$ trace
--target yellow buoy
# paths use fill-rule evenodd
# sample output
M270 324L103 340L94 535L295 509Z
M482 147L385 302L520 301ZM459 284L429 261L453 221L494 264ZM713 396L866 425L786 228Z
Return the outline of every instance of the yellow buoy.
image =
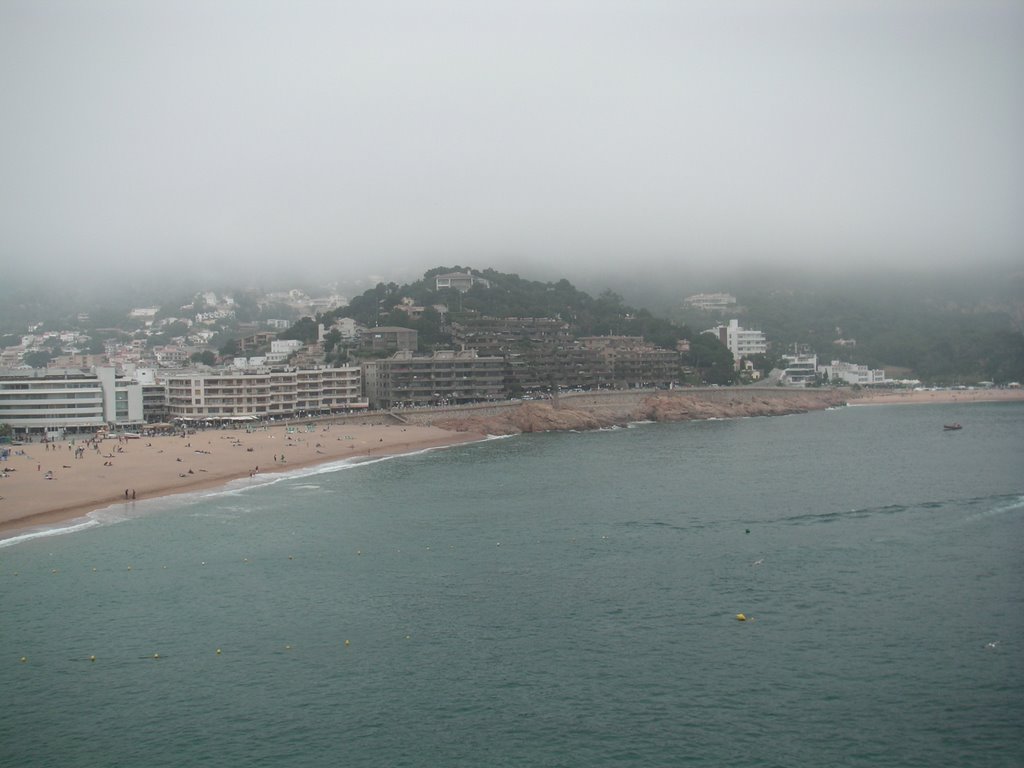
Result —
M347 639L345 640L344 641L344 646L346 646L346 647L350 645L350 641Z
M159 659L160 657L159 653L154 653L152 658L155 659Z
M218 648L217 647L216 652L217 655L221 655L222 652L220 648Z
M20 663L27 663L28 660L27 657L23 656L20 659Z
M96 658L96 656L94 655L90 655L89 659L91 662L95 662Z
M746 621L746 617L744 613L739 613L736 615L736 619L741 622Z

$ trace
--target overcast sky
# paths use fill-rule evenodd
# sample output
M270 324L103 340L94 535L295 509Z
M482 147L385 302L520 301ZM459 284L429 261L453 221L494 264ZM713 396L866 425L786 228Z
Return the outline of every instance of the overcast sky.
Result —
M3 0L0 4L0 253L4 266L56 272L76 263L100 271L187 266L192 269L315 266L334 276L411 273L441 263L503 268L556 264L565 275L614 264L625 269L673 263L703 265L731 260L794 264L950 264L1024 259L1024 3L981 0L761 0L388 2L216 0Z

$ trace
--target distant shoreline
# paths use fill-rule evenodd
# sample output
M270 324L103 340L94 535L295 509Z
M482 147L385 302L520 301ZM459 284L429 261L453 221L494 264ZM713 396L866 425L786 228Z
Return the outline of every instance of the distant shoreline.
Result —
M906 404L936 404L1014 402L1024 401L1024 389L976 389L974 390L932 390L910 391L871 391L863 390L850 400L850 404L857 405Z
M642 421L680 421L798 413L846 405L939 404L1024 401L1023 390L953 390L901 392L840 389L737 388L683 389L664 392L595 392L562 397L558 402L501 402L487 405L402 411L398 417L404 424L354 426L342 423L243 429L211 429L184 436L162 436L123 440L104 440L91 446L79 439L46 445L40 443L12 446L10 460L2 465L12 470L0 483L0 540L48 529L114 505L221 487L232 481L251 476L286 472L352 459L401 454L485 439L487 435L506 435L545 431L585 430ZM86 448L80 458L75 457L79 448Z

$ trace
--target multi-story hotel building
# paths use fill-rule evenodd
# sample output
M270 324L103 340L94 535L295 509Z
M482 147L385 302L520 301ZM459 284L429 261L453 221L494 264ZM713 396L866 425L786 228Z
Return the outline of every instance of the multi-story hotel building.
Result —
M359 367L347 366L334 368L230 371L180 373L166 378L168 416L172 419L191 420L241 420L329 414L367 408L367 400L361 395L361 373Z
M402 405L453 404L497 400L504 398L504 358L499 356L481 357L474 350L458 351L438 351L430 355L416 355L408 351L398 352L390 358L362 361L366 395L373 406L386 408Z
M463 318L451 324L453 344L462 349L476 349L479 354L486 355L503 354L515 349L529 345L544 344L565 344L571 340L569 324L557 319L544 317L537 318L495 317L482 316Z
M142 386L136 381L116 376L113 367L97 367L93 373L77 369L37 369L0 371L0 423L7 423L17 433L58 434L64 432L88 432L110 426L130 426L143 424Z
M716 336L732 353L735 363L754 354L767 354L767 341L765 335L760 331L739 327L737 319L731 319L728 325L720 325L705 332Z

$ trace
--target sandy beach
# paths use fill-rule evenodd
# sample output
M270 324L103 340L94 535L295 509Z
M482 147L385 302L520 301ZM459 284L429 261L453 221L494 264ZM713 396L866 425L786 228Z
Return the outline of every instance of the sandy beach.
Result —
M204 430L185 436L159 436L130 439L106 439L92 445L80 439L49 444L33 443L11 447L9 460L0 464L5 476L0 481L0 539L79 518L96 509L173 494L223 486L228 481L256 474L276 473L352 458L395 454L483 439L484 434L510 434L493 417L468 421L466 416L449 418L448 429L434 426L326 424L283 426L256 429ZM921 391L848 391L848 402L854 405L939 404L1024 401L1024 391L1017 389ZM711 396L705 405L719 410L647 415L642 418L669 420L747 415L742 403L717 403ZM545 421L535 430L518 425L513 432L595 427L592 407L579 424ZM785 393L790 400L800 397L804 390ZM634 415L610 418L614 422L638 418ZM571 409L560 409L555 415L569 417ZM716 390L715 397L731 393Z
M875 391L863 390L854 397L850 396L849 403L859 405L892 404L938 404L1024 401L1024 390L1018 388L1010 389L935 390L907 391L881 390Z
M482 439L481 434L453 432L434 427L392 425L356 426L344 424L310 426L277 426L249 432L244 429L199 431L186 436L158 436L133 439L106 439L90 445L81 439L45 444L37 442L11 446L10 458L0 468L8 470L0 481L0 539L12 537L28 530L76 519L91 511L116 504L221 486L229 481L251 475L283 472L349 458L398 454Z

